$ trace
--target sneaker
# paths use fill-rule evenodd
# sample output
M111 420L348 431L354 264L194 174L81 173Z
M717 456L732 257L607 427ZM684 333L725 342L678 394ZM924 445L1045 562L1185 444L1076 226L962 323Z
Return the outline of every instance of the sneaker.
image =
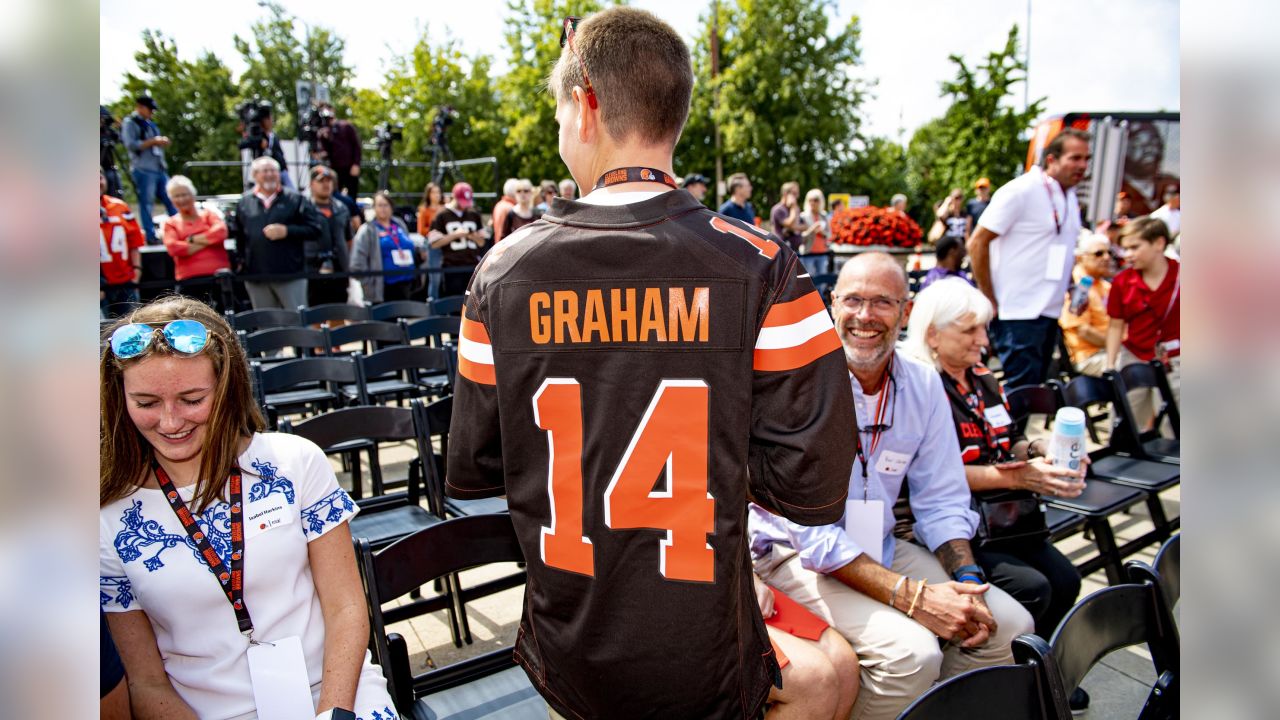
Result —
M1088 694L1083 688L1079 687L1072 692L1069 698L1069 707L1073 715L1080 715L1087 711L1090 703L1090 699Z

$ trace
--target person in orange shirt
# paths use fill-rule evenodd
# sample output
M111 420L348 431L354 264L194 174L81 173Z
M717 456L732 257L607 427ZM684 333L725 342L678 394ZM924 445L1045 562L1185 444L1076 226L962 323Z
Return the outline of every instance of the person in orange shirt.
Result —
M140 228L128 204L122 200L106 195L107 180L100 168L100 309L104 317L115 317L128 311L139 302L139 291L136 285L141 279L141 258L139 249L145 242Z
M230 271L230 262L224 244L229 232L222 218L212 210L200 207L196 203L196 188L186 176L176 175L167 182L166 190L179 212L164 223L163 236L164 246L173 259L175 268L176 292L197 299L221 310L221 299L214 277L219 271Z
M1107 300L1111 285L1108 279L1112 271L1112 262L1109 239L1105 235L1089 234L1081 241L1076 252L1076 264L1073 270L1073 284L1079 284L1084 277L1092 277L1093 282L1088 295L1088 304L1080 314L1072 313L1070 293L1064 301L1064 309L1059 321L1072 362L1080 373L1100 377L1105 367L1105 349L1106 335L1110 319L1107 313Z
M436 183L432 182L427 185L423 197L423 201L418 210L417 223L417 233L425 237L429 235L431 225L437 213L444 205L442 187ZM439 269L442 263L443 253L440 248L428 247L427 265L428 269ZM428 275L428 297L434 299L439 297L439 291L442 275L438 272Z

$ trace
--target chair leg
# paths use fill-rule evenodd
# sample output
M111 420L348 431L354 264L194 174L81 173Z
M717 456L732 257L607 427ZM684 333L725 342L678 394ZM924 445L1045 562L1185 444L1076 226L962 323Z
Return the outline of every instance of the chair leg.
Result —
M1095 543L1098 548L1100 556L1106 561L1104 566L1109 585L1118 585L1124 583L1123 561L1116 544L1113 531L1108 521L1103 517L1091 523L1094 533Z
M472 639L466 617L465 605L461 598L462 587L458 573L453 573L445 581L452 600L449 614L453 639L455 647L461 648L464 644L472 644Z
M1151 492L1146 501L1147 507L1150 514L1152 522L1157 532L1157 536L1162 544L1171 537L1171 528L1160 498L1158 492Z

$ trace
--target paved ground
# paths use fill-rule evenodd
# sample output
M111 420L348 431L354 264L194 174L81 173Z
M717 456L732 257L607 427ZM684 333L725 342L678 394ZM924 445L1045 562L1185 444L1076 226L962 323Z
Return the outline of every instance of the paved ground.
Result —
M524 590L523 585L467 604L467 612L474 643L459 649L452 644L446 616L442 612L391 625L389 631L401 633L407 639L414 673L418 673L513 644L519 622ZM1083 685L1092 697L1092 706L1085 718L1136 717L1156 677L1149 653L1143 647L1116 651L1104 659L1084 680ZM1151 526L1145 507L1139 504L1130 515L1111 518L1117 539L1121 544L1150 530ZM387 478L406 477L405 462L412 450L406 445L382 451ZM1093 556L1093 543L1078 534L1058 543L1059 549L1076 563ZM512 564L486 567L462 573L464 587L516 571ZM1169 518L1180 517L1180 489L1176 487L1162 495ZM1099 571L1083 579L1082 596L1107 586L1104 572ZM1156 547L1150 547L1133 557L1152 563ZM349 482L347 474L339 472L339 478L345 485Z

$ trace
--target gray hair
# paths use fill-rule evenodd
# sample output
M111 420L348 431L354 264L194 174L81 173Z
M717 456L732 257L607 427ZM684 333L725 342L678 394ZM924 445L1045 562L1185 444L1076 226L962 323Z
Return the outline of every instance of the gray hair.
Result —
M898 194L893 195L890 202L890 206L895 205L900 202L905 203L907 202L907 195L900 193L896 193Z
M273 158L265 155L259 157L252 161L250 168L251 176L264 167L270 166L279 171L280 167L279 163Z
M166 184L166 193L171 195L176 188L185 188L193 197L197 195L196 187L188 177L181 175L175 175L170 178Z
M933 353L927 342L928 330L932 328L942 329L970 316L974 317L975 322L985 325L992 319L994 312L992 305L988 298L962 278L951 277L934 282L915 296L907 330L907 336L901 345L904 351L926 362L933 363Z
M575 194L577 190L577 186L575 182L571 179L565 179L560 181L558 185L558 189L562 191L566 187L572 188Z
M506 180L503 185L503 195L509 197L513 197L520 184L520 179L512 177Z

